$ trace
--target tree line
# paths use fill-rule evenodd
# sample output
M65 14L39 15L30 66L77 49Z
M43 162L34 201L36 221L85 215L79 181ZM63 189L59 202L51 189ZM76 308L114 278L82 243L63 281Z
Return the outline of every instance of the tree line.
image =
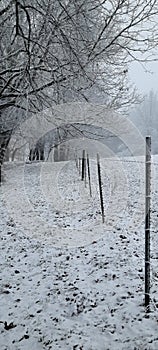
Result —
M156 0L139 0L135 1L127 0L33 0L1 0L0 5L0 134L0 162L3 162L5 152L12 134L26 118L55 104L65 103L73 101L85 101L104 104L108 107L118 110L125 108L135 101L136 97L135 90L128 82L128 64L134 59L142 61L149 59L155 52L158 36L157 25L158 5Z

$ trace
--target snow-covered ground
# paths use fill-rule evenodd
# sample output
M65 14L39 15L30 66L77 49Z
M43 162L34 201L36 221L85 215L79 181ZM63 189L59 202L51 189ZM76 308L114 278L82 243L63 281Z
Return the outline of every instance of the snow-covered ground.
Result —
M0 187L1 196L0 211L1 215L0 228L1 235L0 274L0 350L39 350L43 349L84 350L158 350L158 232L157 228L158 220L157 198L158 194L158 160L155 156L152 171L152 208L151 219L152 223L151 242L151 304L150 311L146 312L144 305L144 165L143 158L133 159L124 159L123 162L117 159L101 160L103 189L105 209L105 223L102 225L97 181L96 162L91 159L92 199L89 194L88 179L86 185L81 181L74 162L24 164L20 163L6 163L4 167L5 183Z

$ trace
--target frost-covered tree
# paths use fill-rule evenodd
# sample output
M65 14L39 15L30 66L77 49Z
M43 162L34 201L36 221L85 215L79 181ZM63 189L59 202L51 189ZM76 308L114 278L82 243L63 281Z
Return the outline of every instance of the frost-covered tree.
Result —
M128 61L135 59L146 59L145 52L152 54L157 42L157 19L158 7L157 0L76 0L26 0L0 0L0 25L1 29L0 38L0 130L2 142L4 133L9 135L11 131L20 122L36 111L40 111L51 104L84 99L91 102L103 103L116 109L130 104L133 99L133 92L128 85ZM0 148L4 150L5 146L3 141ZM1 162L4 155L2 151Z

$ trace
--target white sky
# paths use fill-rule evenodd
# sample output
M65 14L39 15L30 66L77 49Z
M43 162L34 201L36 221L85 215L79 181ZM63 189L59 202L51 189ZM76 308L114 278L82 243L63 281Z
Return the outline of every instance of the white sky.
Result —
M143 66L139 63L137 62L135 62L131 64L129 71L130 78L131 82L135 84L140 93L146 94L147 93L151 90L153 89L155 92L158 91L158 62L155 62L149 63Z

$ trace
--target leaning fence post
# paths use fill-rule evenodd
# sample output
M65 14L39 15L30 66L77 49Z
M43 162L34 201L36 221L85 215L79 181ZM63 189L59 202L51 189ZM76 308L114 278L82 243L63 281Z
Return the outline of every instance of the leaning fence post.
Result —
M81 173L81 158L79 156L78 162L79 166L78 171L79 169L79 176Z
M97 154L97 161L98 175L99 187L100 199L101 207L102 221L104 224L104 209L103 196L102 189L101 174L100 161L99 154Z
M76 167L78 170L78 164L77 151L75 149L74 155Z
M90 168L89 157L88 153L87 155L87 161L88 175L89 186L90 196L92 196L91 182Z
M75 161L76 167L78 170L78 160L76 154L75 156Z
M82 157L82 171L81 180L83 181L84 180L85 170L85 150L83 150Z
M151 137L147 135L146 140L146 154L145 175L145 306L149 306L150 300L150 209L151 189Z
M86 187L87 173L86 159L86 156L85 158L84 169L84 173L85 187Z

